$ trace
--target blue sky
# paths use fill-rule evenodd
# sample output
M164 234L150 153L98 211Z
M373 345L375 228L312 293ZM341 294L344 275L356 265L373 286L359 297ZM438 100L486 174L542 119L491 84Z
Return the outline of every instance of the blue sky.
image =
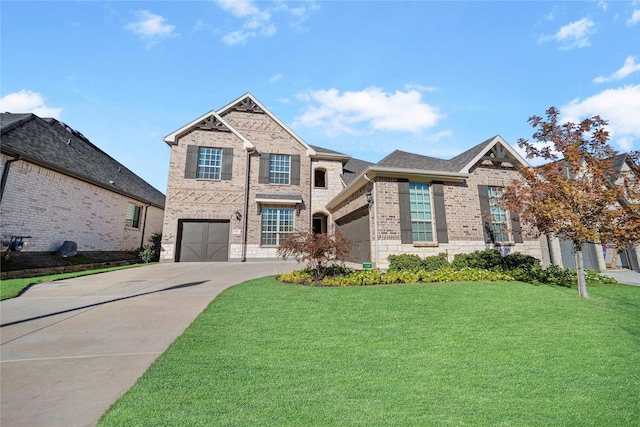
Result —
M540 2L320 1L158 1L2 1L1 8L1 111L31 112L63 121L164 193L166 189L170 150L161 138L210 110L219 109L249 91L308 143L350 154L354 157L375 162L397 149L448 159L498 133L515 147L518 137L530 138L532 131L526 120L533 114L542 115L549 106L559 107L565 119L575 121L598 114L609 121L613 147L621 152L640 149L640 1Z

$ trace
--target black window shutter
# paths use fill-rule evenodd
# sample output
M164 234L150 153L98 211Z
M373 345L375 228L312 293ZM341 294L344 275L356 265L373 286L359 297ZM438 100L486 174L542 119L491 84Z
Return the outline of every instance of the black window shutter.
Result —
M269 184L270 166L270 154L266 153L262 153L260 159L259 173L258 182L262 184Z
M187 145L187 151L185 169L185 173L184 177L187 179L193 179L197 178L198 160L199 151L199 147L194 145Z
M401 243L413 243L412 233L411 214L410 200L409 185L409 181L402 181L398 183L399 206L400 216L400 221Z
M523 239L521 225L518 212L510 211L510 214L512 223L512 227L513 238L515 243L523 243Z
M291 162L291 172L290 170L291 176L291 185L300 185L300 155L292 155L290 156Z
M480 203L481 215L482 226L484 235L485 243L494 243L493 235L493 231L490 214L490 209L488 191L488 185L478 185L479 199Z
M437 239L438 243L448 243L448 236L444 198L444 194L443 183L439 182L434 182L431 186L433 192L434 210L436 225Z
M233 148L222 148L222 154L221 177L222 180L232 180L233 153Z

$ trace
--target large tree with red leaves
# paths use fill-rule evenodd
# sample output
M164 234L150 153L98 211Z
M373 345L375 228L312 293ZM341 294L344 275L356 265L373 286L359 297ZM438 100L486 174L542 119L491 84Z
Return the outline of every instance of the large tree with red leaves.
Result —
M548 162L541 166L521 168L522 179L514 181L505 189L504 204L509 209L519 212L522 220L536 227L540 233L573 241L575 253L579 295L588 299L582 253L584 243L615 243L620 249L635 245L640 241L640 170L638 166L638 151L629 153L628 158L632 166L629 171L614 170L613 160L619 155L608 145L609 135L606 129L607 122L598 116L590 117L578 123L559 123L559 110L553 107L546 111L546 118L532 116L528 121L534 129L533 140L519 139L519 146L526 151L528 159L542 159Z

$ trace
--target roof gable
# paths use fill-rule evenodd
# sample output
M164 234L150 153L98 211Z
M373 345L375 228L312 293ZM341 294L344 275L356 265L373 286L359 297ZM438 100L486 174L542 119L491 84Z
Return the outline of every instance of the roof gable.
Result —
M1 113L2 152L14 156L20 155L23 160L42 166L127 196L163 208L165 203L165 196L141 178L93 144L79 132L72 129L64 123L54 119L43 119L33 114L19 114Z
M243 148L249 151L253 150L255 146L236 130L214 111L210 111L168 135L163 140L169 145L177 145L180 137L189 132L195 129L201 129L224 132L230 132L234 134L243 141Z
M271 118L305 148L309 157L317 154L316 150L305 142L276 116L260 103L251 93L247 93L217 111L220 117L223 117L227 114L233 111L238 111L265 114Z
M501 136L497 135L489 139L464 152L450 160L452 170L463 173L469 173L469 170L480 161L490 161L496 164L509 163L522 166L528 166L528 164Z

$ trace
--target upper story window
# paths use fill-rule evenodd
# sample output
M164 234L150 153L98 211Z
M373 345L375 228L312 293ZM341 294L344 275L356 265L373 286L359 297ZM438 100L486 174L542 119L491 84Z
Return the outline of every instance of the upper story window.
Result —
M140 224L140 215L142 207L131 203L128 203L126 214L125 225L126 227L135 228L139 228Z
M187 148L185 170L184 178L189 179L226 180L231 180L233 173L233 148L226 148L204 147L193 145L188 145Z
M409 194L411 218L412 237L414 242L434 242L433 223L432 210L429 184L425 183L409 183Z
M269 173L269 184L282 184L286 185L290 184L291 166L291 155L274 154L270 154Z
M507 213L500 203L503 193L503 187L488 186L489 211L491 219L491 225L495 242L510 242L509 230L507 224Z
M199 147L197 177L197 178L204 179L215 179L217 180L221 178L222 160L222 148Z
M259 169L258 176L258 183L263 184L290 185L295 186L300 185L300 178L301 160L300 155L292 154L284 154L260 153Z
M323 169L315 169L314 172L314 187L319 188L325 188L327 187L326 176L326 171Z

